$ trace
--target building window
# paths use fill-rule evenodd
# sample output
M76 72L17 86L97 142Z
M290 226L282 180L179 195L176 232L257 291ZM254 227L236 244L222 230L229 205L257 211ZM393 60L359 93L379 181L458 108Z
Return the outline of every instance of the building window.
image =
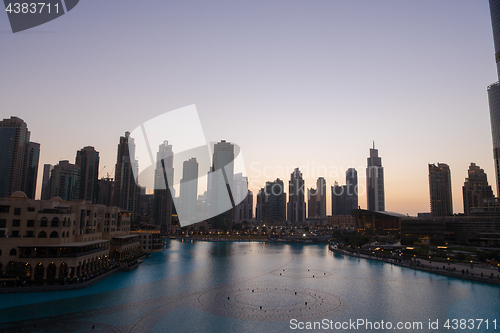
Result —
M19 230L13 230L11 233L11 237L19 237Z
M48 219L46 217L42 217L42 219L40 221L40 227L47 227L48 225Z
M27 223L27 227L34 227L35 221L33 220L28 220Z
M6 219L0 219L0 228L6 228Z
M54 217L51 222L51 227L58 227L59 225L59 219L56 217Z
M21 215L21 208L14 208L14 215Z
M38 238L47 238L47 235L45 231L41 231L38 235Z
M12 223L12 226L15 227L20 227L20 220L18 219L14 219Z
M59 236L57 232L55 231L54 231L50 234L50 238L59 238Z
M30 238L34 237L34 233L31 229L30 231L26 231L26 236L24 237Z
M17 250L14 248L13 247L10 251L10 255L12 256L16 256L17 254Z
M35 210L35 208L33 207L28 207L27 211L30 212L34 212Z
M9 211L10 206L0 205L0 213L8 213Z

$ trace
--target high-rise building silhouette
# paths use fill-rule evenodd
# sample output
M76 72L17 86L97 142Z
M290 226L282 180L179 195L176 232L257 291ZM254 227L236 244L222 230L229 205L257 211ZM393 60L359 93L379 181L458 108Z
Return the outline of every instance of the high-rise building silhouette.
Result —
M252 219L253 215L252 213L253 207L253 195L252 191L248 190L248 178L244 177L242 173L238 173L234 175L233 186L233 194L236 205L234 208L233 217L233 222L242 221Z
M344 215L350 215L351 211L358 208L358 181L357 172L355 168L350 168L346 170L346 184L344 194Z
M264 201L263 205L262 220L263 221L270 224L275 224L282 223L286 221L286 194L284 190L284 185L283 181L278 178L272 182L266 182L264 195L263 199Z
M139 205L140 189L133 174L138 174L138 164L135 158L135 144L134 139L130 137L130 133L126 131L125 136L120 137L120 141L118 145L117 154L117 162L115 166L115 177L113 195L114 206L119 207L128 212L132 213L132 217L134 218L138 215Z
M180 200L181 206L178 210L181 222L183 220L189 222L193 222L197 217L197 202L198 180L198 163L195 157L183 162L183 171L182 178L180 182Z
M211 221L214 228L219 229L231 229L235 203L232 192L233 188L234 174L234 145L223 140L214 145L213 154L212 167L209 176L209 186L211 191L210 198L210 204L214 213L224 212L215 216ZM227 200L228 195L231 205L228 207Z
M72 164L67 160L62 160L52 168L48 188L48 197L52 198L55 197L59 197L66 201L76 200L80 199L79 194L80 196L80 170L79 166Z
M264 221L265 215L265 202L266 196L265 189L261 188L257 194L256 199L255 217L257 221L262 222ZM286 203L286 198L285 200L285 205Z
M463 199L464 215L471 215L472 210L475 208L481 208L485 207L484 199L489 199L494 197L492 189L489 185L487 180L487 176L483 169L482 169L474 163L471 163L468 170L468 178L465 179L464 186L462 187L463 193Z
M104 177L98 180L99 191L98 198L98 204L104 205L107 206L113 206L113 194L114 182L113 178L110 178L108 173L108 177L104 178Z
M326 219L326 183L324 177L319 177L316 184L316 189L312 188L308 190L308 218L317 218Z
M344 215L344 192L346 191L345 186L341 186L336 182L335 181L333 186L331 186L331 198L332 212L332 216L343 215Z
M40 145L36 143L30 143L30 133L25 122L21 119L17 117L12 117L9 119L3 119L0 123L0 198L9 196L16 191L23 191L30 199L34 199L36 188L36 179L37 177Z
M497 196L500 197L500 83L498 81L488 86L488 93L491 125L494 161L497 187ZM493 33L495 53L495 57L497 69L497 75L500 80L500 0L490 0L489 2Z
M429 180L430 202L432 216L436 217L449 216L453 215L452 195L451 180L451 173L448 165L443 163L438 163L438 165L430 164L428 165L429 169Z
M384 176L382 164L381 159L378 155L378 149L375 149L375 144L373 144L373 148L370 149L370 156L367 160L366 176L367 182L367 204L368 210L375 211L385 211L385 203L384 180Z
M53 169L53 165L49 164L44 164L43 173L42 185L41 196L41 200L51 200L50 195L49 186L51 173Z
M77 151L76 155L75 164L79 166L80 170L80 186L79 184L80 192L79 199L93 202L91 203L96 204L98 200L99 188L98 180L99 166L99 153L93 148L95 147L87 146Z
M24 178L23 182L24 184L24 191L28 198L34 199L35 197L37 178L39 161L40 151L40 144L33 142L28 142L28 148L27 157L25 165Z
M165 141L159 145L156 161L153 204L153 220L156 225L161 225L163 230L164 229L171 231L173 203L172 194L170 190L173 186L174 176L173 160L174 156L172 145L168 145L168 141ZM165 183L165 179L167 180L167 184Z
M302 174L297 167L291 174L289 184L289 198L287 210L287 221L294 223L304 223L305 221L306 206L304 198L305 197L304 192L305 190L304 185L304 181L302 177Z

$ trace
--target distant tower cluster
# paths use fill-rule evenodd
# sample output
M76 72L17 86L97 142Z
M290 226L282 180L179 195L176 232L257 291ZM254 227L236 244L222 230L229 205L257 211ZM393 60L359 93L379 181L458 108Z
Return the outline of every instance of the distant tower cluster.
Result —
M355 168L349 168L346 172L346 185L340 186L336 181L331 188L332 204L332 216L345 215L350 215L351 211L358 208L358 181L357 172Z
M40 144L32 142L30 142L30 134L26 123L21 119L17 117L12 117L9 119L3 119L0 123L0 198L8 197L13 193L17 191L22 191L32 200L35 196L36 186L40 149Z
M429 172L429 181L430 203L431 212L433 217L453 216L452 194L451 179L451 173L448 165L443 163L438 163L438 165L432 164L428 164Z
M323 177L319 177L316 184L316 189L312 188L308 190L308 218L315 218L326 219L326 182Z
M368 210L375 211L385 211L385 203L384 180L384 176L381 158L378 155L378 151L375 147L375 145L373 142L373 147L370 151L370 156L367 160L366 179L367 177L367 204Z

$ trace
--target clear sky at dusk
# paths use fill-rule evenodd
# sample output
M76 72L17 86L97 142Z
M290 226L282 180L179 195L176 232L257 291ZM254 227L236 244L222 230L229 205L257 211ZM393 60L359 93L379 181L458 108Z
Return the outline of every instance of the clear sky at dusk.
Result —
M239 144L243 153L251 189L255 194L264 183L279 177L287 184L293 167L301 167L307 187L315 186L317 176L326 177L328 191L334 181L345 184L345 170L350 167L358 169L359 184L365 184L364 171L373 139L382 159L385 176L386 210L411 214L429 211L428 163L447 163L451 168L454 212L463 212L461 188L471 161L485 170L493 187L495 182L487 92L486 87L497 80L488 1L453 0L249 1L82 0L73 10L60 18L25 32L12 34L6 14L0 14L0 103L1 117L18 116L26 121L33 141L41 143L38 192L44 163L57 164L62 158L74 162L77 149L90 145L100 152L102 176L109 172L113 178L119 137L155 116L187 105L196 104L208 142L225 140ZM359 205L366 209L366 195L359 197Z

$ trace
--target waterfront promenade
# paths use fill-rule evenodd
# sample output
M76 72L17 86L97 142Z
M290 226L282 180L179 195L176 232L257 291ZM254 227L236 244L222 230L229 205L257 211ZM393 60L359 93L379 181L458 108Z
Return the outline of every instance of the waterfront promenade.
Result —
M422 259L411 259L387 258L373 255L373 256L343 249L336 248L332 245L329 245L329 250L333 252L339 253L355 257L372 260L381 261L400 266L427 272L437 274L473 281L500 285L500 272L496 269L488 267L473 265L462 263L447 263Z

